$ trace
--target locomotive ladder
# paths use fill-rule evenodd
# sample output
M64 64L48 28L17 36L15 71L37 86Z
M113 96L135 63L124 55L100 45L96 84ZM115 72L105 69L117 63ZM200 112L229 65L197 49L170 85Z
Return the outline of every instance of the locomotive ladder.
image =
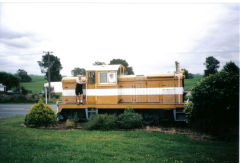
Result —
M86 118L88 121L91 117L93 112L93 114L98 114L98 109L94 108L85 108Z
M173 110L174 120L177 121L184 121L185 119L185 114L183 110L185 108L177 108Z

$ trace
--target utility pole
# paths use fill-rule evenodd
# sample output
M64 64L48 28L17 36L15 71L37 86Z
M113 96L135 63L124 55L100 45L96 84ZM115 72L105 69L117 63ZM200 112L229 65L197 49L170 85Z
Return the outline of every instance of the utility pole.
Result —
M54 53L53 52L47 51L43 51L43 53L47 54L48 58L48 97L50 102L51 96L51 82L50 84L51 80L51 76L50 71L52 64L49 63L51 63L50 58L50 53Z

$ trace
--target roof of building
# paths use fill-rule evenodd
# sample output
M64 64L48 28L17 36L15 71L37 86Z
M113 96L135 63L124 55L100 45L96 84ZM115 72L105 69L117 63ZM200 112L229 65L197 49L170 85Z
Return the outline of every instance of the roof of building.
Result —
M118 70L120 66L124 66L120 64L118 65L100 65L90 66L85 69L88 71L92 71L90 70L95 71L117 71Z
M51 87L52 87L55 89L52 91L57 92L62 92L62 82L50 82ZM44 83L44 87L48 87L48 83Z
M171 77L179 75L183 75L182 74L178 74L173 72L174 73L170 73L158 74L144 75L123 75L119 77L121 78L129 78L144 77Z

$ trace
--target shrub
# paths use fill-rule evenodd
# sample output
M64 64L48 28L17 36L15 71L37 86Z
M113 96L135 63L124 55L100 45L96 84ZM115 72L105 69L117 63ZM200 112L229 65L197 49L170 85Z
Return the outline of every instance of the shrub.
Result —
M79 122L80 119L78 113L76 112L72 115L74 116L70 116L69 119L71 121L75 123Z
M102 114L97 114L99 115L95 115L90 121L88 121L85 127L85 129L92 130L107 130L116 129L117 126L116 121L117 123L117 119L114 115Z
M208 132L221 134L222 133L227 133L238 126L239 98L239 68L232 62L227 63L221 71L204 78L193 88L191 93L192 95L192 100L193 104L189 104L185 110L187 120L194 128Z
M51 93L51 97L54 98L59 99L61 97L61 93Z
M24 95L28 94L30 92L22 86L21 87L21 93Z
M25 117L25 125L27 125L29 127L36 127L45 126L45 127L54 125L58 122L56 120L57 118L55 112L48 106L43 103L42 99L40 99L38 103L33 105L30 111Z
M29 94L25 95L21 94L16 94L10 95L4 94L0 94L0 103L34 103L38 102L39 98L39 95L35 94L31 94L33 95Z
M189 124L191 123L192 114L193 110L193 104L194 103L190 102L188 103L184 106L185 120L186 123Z
M143 119L141 115L137 113L134 112L133 109L131 109L127 108L129 109L125 109L124 113L120 115L119 114L118 120L118 124L119 128L124 129L129 129L138 128L142 127L142 121Z
M133 109L126 109L124 112L117 117L113 116L115 115L101 114L95 115L92 119L88 121L85 127L85 129L92 130L103 130L122 129L131 129L138 128L142 127L142 121L143 119L141 115L134 112Z

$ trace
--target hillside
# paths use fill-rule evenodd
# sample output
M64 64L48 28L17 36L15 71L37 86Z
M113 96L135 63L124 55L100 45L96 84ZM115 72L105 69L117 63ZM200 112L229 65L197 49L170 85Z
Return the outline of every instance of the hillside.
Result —
M199 74L194 74L194 78L190 79L185 79L184 82L184 90L186 91L190 91L197 82L200 81L203 77L203 75Z
M29 76L32 78L32 82L22 82L19 84L25 88L25 89L33 91L32 92L32 93L37 94L43 89L44 82L45 84L47 81L48 80L44 79L44 76L32 75Z

